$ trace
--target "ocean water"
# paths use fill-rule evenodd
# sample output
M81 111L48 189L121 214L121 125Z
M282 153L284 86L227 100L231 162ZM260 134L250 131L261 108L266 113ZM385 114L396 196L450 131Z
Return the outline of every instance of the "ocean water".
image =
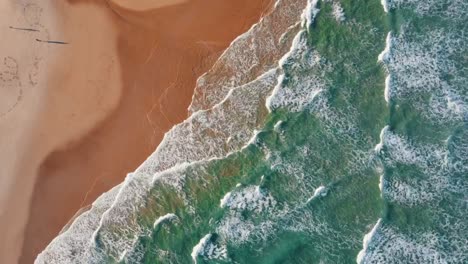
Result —
M37 257L37 263L468 263L468 183L468 138L467 23L468 3L463 0L340 0L278 0L273 11L231 44L211 70L200 78L190 109L192 116L168 132L158 149L134 172L129 174L124 182L96 200L90 210L82 214Z

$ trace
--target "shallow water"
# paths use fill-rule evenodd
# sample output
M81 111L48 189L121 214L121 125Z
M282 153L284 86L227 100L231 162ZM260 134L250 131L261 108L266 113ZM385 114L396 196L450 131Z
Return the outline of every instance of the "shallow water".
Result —
M243 64L230 63L229 76L216 80L216 68L199 80L200 98L195 97L191 109L194 113L188 120L172 129L152 156L122 184L96 201L92 209L82 215L39 256L37 263L356 263L468 263L467 244L468 224L464 217L468 205L466 177L468 170L467 101L466 16L468 5L463 1L382 1L375 0L305 1L281 0L272 14L235 41L219 60L228 62L234 58ZM276 19L290 23L287 27L270 27ZM263 55L269 48L278 52L262 62Z

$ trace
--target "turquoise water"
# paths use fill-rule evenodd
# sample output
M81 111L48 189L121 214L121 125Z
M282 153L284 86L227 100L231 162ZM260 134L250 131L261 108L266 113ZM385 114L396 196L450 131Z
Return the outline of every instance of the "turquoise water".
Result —
M468 159L467 103L468 99L466 16L468 5L465 1L388 1L368 0L316 1L284 0L278 2L272 14L234 42L220 59L232 74L223 79L213 70L199 80L198 96L192 104L193 115L168 133L160 147L135 173L129 174L125 182L98 199L91 210L78 217L69 229L56 238L38 258L37 263L453 263L468 263L467 183ZM272 56L265 57L270 48Z

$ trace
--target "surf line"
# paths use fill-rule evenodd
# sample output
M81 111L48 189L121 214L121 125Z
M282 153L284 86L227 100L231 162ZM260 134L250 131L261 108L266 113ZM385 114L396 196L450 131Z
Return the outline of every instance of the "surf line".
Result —
M60 41L56 41L46 40L36 39L37 42L39 42L53 44L58 44L65 45L70 43Z
M35 29L31 28L27 28L15 27L11 26L8 28L16 30L29 31L36 32L40 32L40 30Z

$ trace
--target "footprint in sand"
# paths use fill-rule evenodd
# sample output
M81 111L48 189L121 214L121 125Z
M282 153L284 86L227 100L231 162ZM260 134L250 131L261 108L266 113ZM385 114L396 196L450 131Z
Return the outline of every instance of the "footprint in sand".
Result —
M51 38L48 30L42 21L43 17L44 10L40 5L33 3L29 3L22 6L22 19L20 27L22 28L33 29L28 33L32 33L33 38L38 38L47 40Z
M19 76L19 66L17 60L12 57L8 56L4 57L0 65L0 118L2 118L14 110L21 100L23 95L23 91L21 86L21 82Z
M41 22L41 18L42 16L43 10L39 5L32 3L28 4L26 4L23 9L23 14L26 21L29 26L40 26Z
M38 84L39 80L39 70L43 59L40 57L34 57L33 61L32 68L28 75L29 83L32 87L34 87Z

